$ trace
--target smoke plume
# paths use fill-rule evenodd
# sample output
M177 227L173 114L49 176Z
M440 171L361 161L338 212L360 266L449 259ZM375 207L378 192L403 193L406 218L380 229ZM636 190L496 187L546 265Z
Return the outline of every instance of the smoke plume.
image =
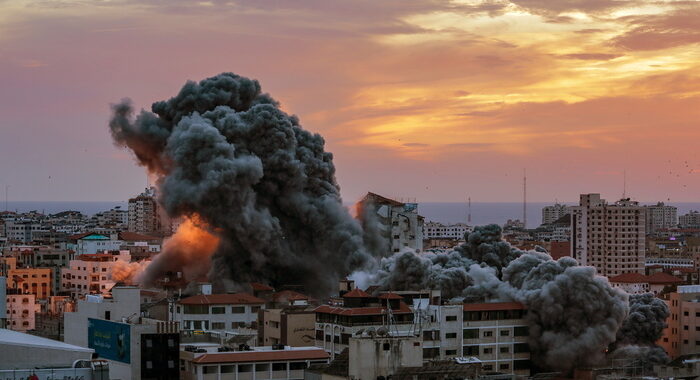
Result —
M627 294L611 287L606 279L596 275L595 268L579 266L574 259L567 257L555 261L546 253L533 251L527 252L518 250L502 240L500 227L495 225L474 228L473 232L466 236L466 243L447 253L418 255L412 252L402 252L383 259L376 273L367 275L370 281L380 285L383 289L418 289L434 288L441 289L445 298L464 298L471 301L488 301L521 302L527 306L528 312L526 318L530 327L530 347L533 358L539 366L552 370L568 371L575 365L594 365L603 361L605 349L616 340L616 334L629 312Z
M662 337L663 331L667 326L666 321L670 314L670 310L664 301L657 298L651 293L636 295L631 295L629 299L629 315L617 332L617 338L613 348L619 358L624 352L624 357L640 359L644 363L663 363L668 361L668 354L656 343Z
M150 112L143 111L133 120L133 109L128 99L114 106L110 127L115 142L132 150L140 164L158 177L161 202L171 218L196 214L220 240L213 258L209 279L220 285L228 279L241 283L259 281L274 285L301 284L314 295L328 295L334 290L340 277L371 262L371 256L364 247L362 228L342 206L331 153L324 151L324 139L301 128L297 118L282 111L276 101L262 92L258 82L229 72L198 82L187 82L176 96L168 100L154 103ZM196 264L190 257L167 249L163 254L185 266Z

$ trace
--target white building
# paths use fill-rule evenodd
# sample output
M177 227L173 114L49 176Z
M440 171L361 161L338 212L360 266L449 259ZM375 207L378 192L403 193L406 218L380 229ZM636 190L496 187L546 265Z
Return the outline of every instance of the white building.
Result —
M156 378L158 373L165 378L172 378L178 373L179 331L177 323L153 320L141 316L140 288L136 287L115 287L111 293L113 298L107 298L100 295L89 295L78 301L75 312L64 313L65 329L65 343L94 349L97 354L109 362L109 378L126 380L131 379Z
M686 214L679 217L679 226L682 228L700 228L700 212L691 210L690 212Z
M47 232L48 228L37 221L22 219L18 219L14 220L5 220L5 236L12 241L18 241L24 243L31 243L34 239L34 235L40 232Z
M129 215L127 210L122 210L120 205L110 209L110 210L98 213L94 215L92 219L96 226L101 227L108 227L115 228L124 229L128 228Z
M75 296L79 295L107 293L117 283L111 278L112 268L118 260L129 264L131 257L128 251L119 251L117 252L96 254L82 255L77 256L74 260L70 260L69 267L61 269L61 290L70 292Z
M463 240L467 233L471 232L472 228L466 224L462 223L452 224L454 225L446 225L436 222L427 222L423 228L423 239L446 239Z
M423 247L423 230L424 218L417 213L417 203L404 203L369 192L357 205L358 211L373 213L363 218L377 223L372 228L377 228L382 236L388 243L389 249L393 252L398 252L404 249L410 249L420 252Z
M659 202L655 205L645 206L646 216L645 214L646 222L646 232L649 234L653 234L656 230L665 229L676 228L678 224L677 209L675 206L666 206L663 202Z
M543 207L542 212L542 224L549 224L553 223L563 216L571 212L571 207L557 203L553 205Z
M106 251L115 251L119 250L122 243L121 241L102 234L90 233L77 239L76 244L75 251L77 255L90 254L94 254Z
M33 294L8 294L5 298L7 310L7 328L16 331L27 332L25 331L34 330L36 325L35 318L36 313L40 311L40 305L36 303L36 296Z
M572 223L571 256L577 259L581 265L586 265L595 267L599 274L610 277L629 272L644 273L645 257L645 210L636 202L625 199L609 204L597 194L581 194L580 205L572 208Z
M170 228L163 225L163 216L159 209L159 205L156 198L155 188L151 187L146 189L143 193L134 198L129 199L128 208L128 231L143 234L160 234L164 232L169 232Z
M237 293L235 294L202 294L181 299L177 303L173 320L180 323L183 329L190 330L207 330L230 331L247 328L256 330L257 326L258 311L265 306L265 301L246 293Z
M192 344L183 344L180 356L180 379L185 380L248 380L261 379L300 380L304 379L304 371L310 364L321 364L329 362L329 354L320 348L314 347L292 347L288 346L276 347L266 346L234 351L227 349L222 349L222 345L211 343L194 343Z

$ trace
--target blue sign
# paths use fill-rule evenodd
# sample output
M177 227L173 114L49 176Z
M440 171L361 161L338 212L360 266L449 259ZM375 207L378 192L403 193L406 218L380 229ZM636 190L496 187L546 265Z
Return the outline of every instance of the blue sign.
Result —
M94 349L101 359L102 358L117 361L128 364L130 363L130 325L128 324L89 318L88 321L88 347Z

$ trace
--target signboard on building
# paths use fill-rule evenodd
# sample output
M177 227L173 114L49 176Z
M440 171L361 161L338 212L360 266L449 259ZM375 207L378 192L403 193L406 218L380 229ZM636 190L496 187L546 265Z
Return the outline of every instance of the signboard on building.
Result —
M125 323L120 323L98 319L88 318L88 347L94 349L100 358L118 361L123 363L130 364L130 349L131 345L130 338L130 325Z

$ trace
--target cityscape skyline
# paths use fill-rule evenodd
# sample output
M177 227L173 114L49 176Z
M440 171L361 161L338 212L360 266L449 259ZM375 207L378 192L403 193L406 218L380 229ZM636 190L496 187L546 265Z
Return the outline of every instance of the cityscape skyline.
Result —
M334 153L340 191L346 201L356 201L366 190L430 201L461 201L468 196L484 201L519 201L521 169L527 169L531 201L572 200L580 192L622 193L624 171L627 175L628 195L641 201L693 201L692 189L700 185L700 162L692 143L698 138L697 51L697 6L683 2L598 1L594 2L484 1L355 3L353 7L314 1L297 2L293 9L280 4L249 2L133 2L124 0L95 3L63 1L0 1L0 77L6 90L0 96L3 135L0 148L8 156L22 159L0 161L0 192L8 183L13 200L120 200L141 189L146 177L127 151L115 148L105 127L109 118L109 105L131 95L138 110L170 95L187 79L195 80L229 70L260 80L264 91L275 94L285 111L298 115L305 129L324 135L327 151ZM188 58L182 59L181 50L188 49Z

